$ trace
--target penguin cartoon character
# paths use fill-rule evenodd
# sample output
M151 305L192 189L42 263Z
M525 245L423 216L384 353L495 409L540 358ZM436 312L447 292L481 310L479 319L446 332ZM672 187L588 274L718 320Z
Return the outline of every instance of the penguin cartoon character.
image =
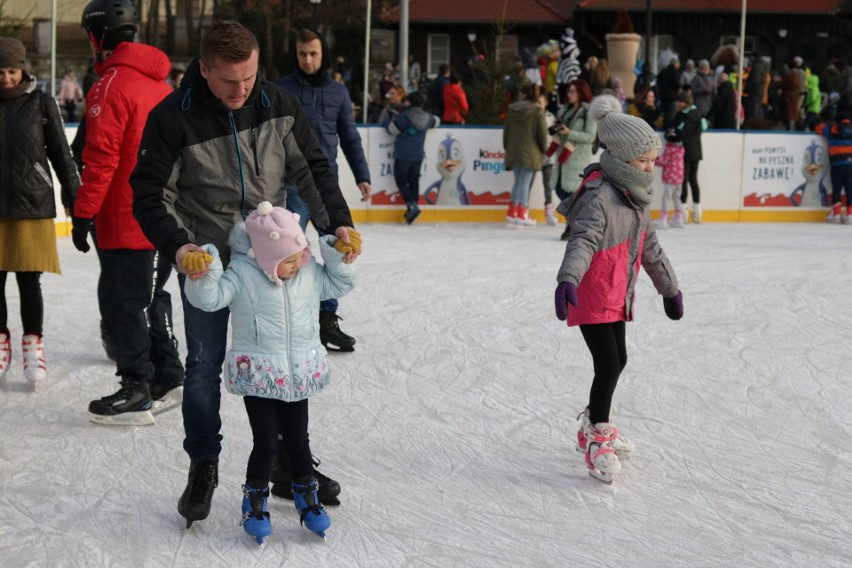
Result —
M441 176L441 180L435 182L426 188L424 195L425 202L432 205L470 205L470 199L465 186L461 179L462 174L466 166L465 158L461 142L449 135L439 144L436 161L436 168Z
M805 151L802 170L805 182L794 189L790 196L790 200L793 206L816 207L824 207L829 205L830 194L824 182L829 169L829 162L827 153L824 147L814 141Z

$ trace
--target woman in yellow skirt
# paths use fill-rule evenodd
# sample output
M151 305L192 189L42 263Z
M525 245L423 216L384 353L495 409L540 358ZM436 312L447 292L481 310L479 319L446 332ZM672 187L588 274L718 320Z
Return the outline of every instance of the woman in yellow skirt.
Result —
M52 178L48 158L60 181L64 205L69 208L79 183L79 176L66 138L58 105L52 97L38 88L35 77L26 72L26 51L22 43L15 38L0 37L0 292L0 379L8 371L12 357L5 288L7 274L14 271L19 289L22 326L22 358L25 378L34 385L45 379L46 371L42 334L44 309L40 278L42 272L60 273L54 221L56 208Z

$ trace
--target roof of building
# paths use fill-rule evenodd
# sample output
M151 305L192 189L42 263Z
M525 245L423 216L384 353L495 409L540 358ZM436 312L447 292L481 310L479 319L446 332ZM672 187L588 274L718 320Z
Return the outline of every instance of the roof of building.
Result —
M558 24L570 20L570 2L562 0L409 0L409 22L420 23L493 24L502 20L508 24ZM379 16L384 23L399 22L399 6L397 5Z
M841 7L843 0L747 0L747 13L759 12L766 13L790 13L820 15L833 14ZM742 8L742 0L653 0L652 9L656 12L669 12L673 11L694 12L740 12ZM576 0L575 9L581 11L617 11L623 9L630 11L645 11L647 7L647 0Z

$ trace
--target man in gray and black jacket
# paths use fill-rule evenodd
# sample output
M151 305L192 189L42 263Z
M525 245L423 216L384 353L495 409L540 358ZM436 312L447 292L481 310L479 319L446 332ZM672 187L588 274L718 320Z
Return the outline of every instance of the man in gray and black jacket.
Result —
M298 100L258 76L258 42L252 33L235 21L219 21L201 39L201 56L188 67L180 87L151 111L142 137L137 166L130 179L134 194L133 212L148 239L178 268L183 300L187 350L187 357L183 411L185 434L184 447L191 461L188 483L177 507L189 523L207 518L214 489L218 482L218 456L221 451L220 378L227 343L228 309L207 313L190 306L182 292L186 278L200 279L208 270L193 271L182 262L188 252L204 250L198 245L212 243L221 251L223 263L229 262L227 240L230 229L263 201L283 206L282 180L285 176L297 186L317 226L350 244L351 214L325 155L315 140ZM347 254L344 261L353 262L361 249Z

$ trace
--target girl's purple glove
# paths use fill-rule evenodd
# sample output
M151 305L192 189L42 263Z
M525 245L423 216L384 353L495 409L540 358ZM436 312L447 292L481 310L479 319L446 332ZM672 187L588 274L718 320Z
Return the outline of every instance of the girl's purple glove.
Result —
M677 293L673 298L664 298L663 300L665 313L669 319L678 320L682 318L684 313L682 292L679 289Z
M561 282L558 286L555 293L555 307L556 315L559 320L564 321L567 319L567 305L577 306L578 301L576 285L570 282Z

